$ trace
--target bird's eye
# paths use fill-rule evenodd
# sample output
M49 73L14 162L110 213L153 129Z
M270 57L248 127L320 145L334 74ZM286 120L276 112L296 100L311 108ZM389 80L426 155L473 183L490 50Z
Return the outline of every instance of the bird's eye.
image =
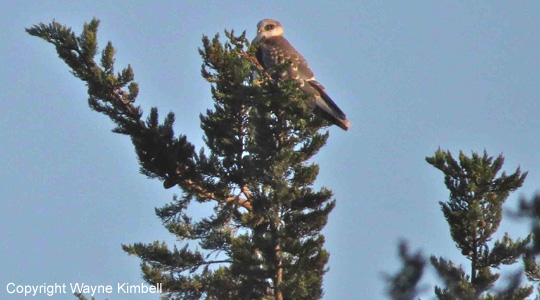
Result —
M271 24L270 25L266 25L265 28L267 31L270 30L274 29L275 25Z

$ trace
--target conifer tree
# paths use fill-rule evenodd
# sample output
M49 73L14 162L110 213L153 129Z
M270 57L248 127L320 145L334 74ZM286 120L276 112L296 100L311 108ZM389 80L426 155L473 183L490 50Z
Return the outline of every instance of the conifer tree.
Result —
M470 268L468 272L448 259L432 256L430 260L445 285L444 287L435 287L435 293L439 299L526 299L532 292L532 286L520 286L517 276L507 290L497 293L489 292L501 275L493 270L499 269L501 265L510 265L516 263L529 244L531 237L514 241L507 233L501 239L491 243L494 234L499 227L502 217L502 208L510 193L521 187L526 177L527 173L522 174L519 168L513 173L508 176L504 171L498 176L505 159L500 154L497 158L489 157L486 151L482 156L473 152L471 157L466 156L462 151L459 156L459 162L454 159L449 151L442 151L438 149L433 157L426 158L427 162L442 171L445 176L445 184L450 192L449 200L445 202L440 202L443 214L447 221L450 228L450 234L461 254L470 261Z
M443 287L435 286L435 294L439 300L517 300L528 299L532 294L533 290L532 286L522 286L521 281L521 272L509 275L510 283L504 288L492 289L501 275L493 270L500 269L501 265L510 265L516 263L522 255L528 280L538 281L540 277L540 264L534 259L540 251L540 239L536 238L540 232L540 196L529 202L522 201L520 214L534 219L533 234L524 239L513 240L507 233L499 240L491 242L502 220L502 207L509 195L523 184L527 174L521 172L520 168L510 175L503 172L498 176L505 160L501 154L495 159L484 152L482 156L473 152L471 158L460 152L459 161L455 160L449 151L443 151L438 149L433 157L427 157L426 161L443 172L446 186L450 192L449 201L439 203L450 228L450 234L461 254L471 262L468 272L448 259L431 255L430 261L440 279L444 283ZM403 265L402 269L395 275L388 278L388 295L395 300L414 300L420 292L419 283L424 270L423 257L420 253L409 255L406 244L401 244L400 255ZM534 242L530 245L534 236Z
M220 42L218 34L212 39L204 37L200 53L203 61L202 75L210 84L214 107L200 117L207 149L196 150L184 135L175 136L173 129L174 114L170 113L160 123L157 109L153 107L145 121L140 107L134 105L138 92L138 85L134 81L134 73L130 66L116 73L114 63L115 49L110 42L99 52L97 42L98 20L85 24L81 35L76 36L71 29L54 21L49 24L41 23L26 30L29 34L42 38L55 46L59 56L70 68L72 73L87 84L90 108L108 116L116 125L114 132L130 136L139 160L141 173L163 181L165 188L178 186L184 194L156 212L166 228L177 238L180 244L171 246L161 242L122 245L125 252L140 257L143 277L150 284L162 283L168 299L296 299L320 299L323 293L322 281L329 255L323 247L324 237L321 232L335 204L331 191L325 188L315 191L312 187L318 173L318 165L308 162L326 143L328 133L319 133L328 124L311 114L304 95L294 81L275 82L256 63L253 50L245 36L226 31L227 42ZM196 221L186 211L191 204L213 202L214 214ZM252 78L254 69L260 73L257 78ZM101 57L99 61L94 60L100 52Z

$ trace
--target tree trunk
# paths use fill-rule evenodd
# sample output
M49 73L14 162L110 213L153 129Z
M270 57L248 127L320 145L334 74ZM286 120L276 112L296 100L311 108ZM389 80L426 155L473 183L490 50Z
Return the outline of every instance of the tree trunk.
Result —
M277 243L275 247L276 267L276 274L274 282L274 296L275 300L283 300L283 294L281 289L281 285L283 280L283 271L282 266L281 251L279 243Z

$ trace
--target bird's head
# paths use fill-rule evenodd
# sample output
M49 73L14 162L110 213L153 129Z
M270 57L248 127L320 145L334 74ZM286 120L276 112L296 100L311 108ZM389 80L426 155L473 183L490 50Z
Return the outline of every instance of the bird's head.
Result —
M253 41L253 43L260 41L263 37L266 38L278 36L282 36L283 34L283 28L281 24L277 21L272 19L264 19L257 23L257 35Z

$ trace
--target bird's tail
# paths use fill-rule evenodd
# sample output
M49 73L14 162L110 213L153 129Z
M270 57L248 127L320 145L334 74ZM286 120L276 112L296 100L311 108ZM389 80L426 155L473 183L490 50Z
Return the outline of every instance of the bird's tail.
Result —
M330 97L329 97L324 88L321 84L314 80L308 82L318 93L320 96L315 95L315 103L316 111L320 116L344 130L347 131L351 124L349 120L347 120L346 116Z
M324 105L322 106L316 105L314 113L323 118L333 124L337 126L346 131L348 130L352 122L348 121L344 115L343 118L337 117L334 112L326 110Z

